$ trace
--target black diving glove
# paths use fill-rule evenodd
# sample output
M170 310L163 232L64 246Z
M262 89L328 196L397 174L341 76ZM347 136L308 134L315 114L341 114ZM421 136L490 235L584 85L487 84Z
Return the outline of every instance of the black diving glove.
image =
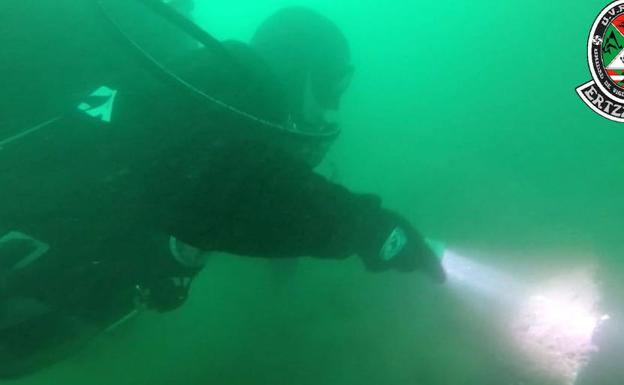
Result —
M390 211L381 209L378 214L370 218L365 225L369 235L363 242L362 249L358 252L368 270L379 272L390 270L396 270L400 272L406 272L421 271L438 283L445 282L446 276L440 260L413 226L401 216Z

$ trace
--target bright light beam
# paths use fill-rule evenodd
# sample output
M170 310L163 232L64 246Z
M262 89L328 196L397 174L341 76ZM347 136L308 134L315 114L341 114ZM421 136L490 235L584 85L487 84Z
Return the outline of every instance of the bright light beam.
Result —
M600 299L599 291L589 272L581 271L556 277L535 288L522 284L516 278L445 249L443 253L442 262L447 274L449 286L462 286L462 292L469 291L474 295L489 299L515 309L509 332L519 349L540 372L557 378L568 385L574 385L581 370L588 362L590 354L598 349L593 343L593 335L602 322L608 320L609 316L599 311L598 306Z
M454 286L460 286L464 289L468 290L475 295L484 296L492 300L499 302L512 302L519 296L522 291L522 287L510 276L480 263L462 256L450 250L445 249L442 259L442 264L447 276L449 285Z

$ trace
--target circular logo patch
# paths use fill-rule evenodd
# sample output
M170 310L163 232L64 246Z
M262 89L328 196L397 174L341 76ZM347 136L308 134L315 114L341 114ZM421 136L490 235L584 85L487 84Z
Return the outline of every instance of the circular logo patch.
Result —
M619 0L609 4L599 15L592 26L588 43L588 62L593 80L577 88L577 93L595 112L613 121L624 122L624 0Z

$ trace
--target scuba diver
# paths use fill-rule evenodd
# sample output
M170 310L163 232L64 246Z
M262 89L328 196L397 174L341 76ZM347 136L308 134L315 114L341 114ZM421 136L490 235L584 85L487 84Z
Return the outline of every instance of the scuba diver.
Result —
M83 343L142 308L163 312L178 308L186 301L193 278L203 269L208 252L222 252L249 257L343 259L357 254L369 271L423 272L437 281L444 281L444 269L423 238L403 216L382 206L379 196L355 193L330 181L314 171L339 133L338 125L328 120L328 112L337 110L354 73L347 39L332 21L312 10L300 7L281 9L260 25L249 44L235 41L217 42L173 8L190 12L192 1L121 1L65 0L54 3L58 11L66 1L70 21L78 12L101 21L87 23L95 29L80 34L85 41L76 44L77 51L97 47L81 56L57 57L58 70L84 71L51 78L70 91L53 96L34 86L29 94L9 101L17 123L0 125L0 261L0 378L18 377L58 360ZM160 61L155 51L164 50L164 41L154 42L152 34L142 32L135 20L146 14L183 30L185 38L171 45L173 53ZM60 104L66 103L65 113L53 114L26 129L15 129L17 125ZM25 63L14 63L13 87L18 91L26 76L18 76ZM34 101L54 99L32 113ZM15 55L37 55L42 53L15 51ZM84 70L79 64L81 59L91 61ZM2 70L11 72L11 63Z

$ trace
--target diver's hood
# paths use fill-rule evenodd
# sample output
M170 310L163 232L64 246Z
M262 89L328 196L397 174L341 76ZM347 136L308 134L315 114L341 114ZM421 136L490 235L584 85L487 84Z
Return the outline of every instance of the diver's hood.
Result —
M337 121L330 119L326 113L339 110L340 100L350 83L354 70L351 64L351 54L348 41L336 24L321 14L306 7L286 7L276 12L264 21L258 28L251 40L251 46L265 61L284 85L285 92L293 118L301 130L314 133L332 131L337 128Z

